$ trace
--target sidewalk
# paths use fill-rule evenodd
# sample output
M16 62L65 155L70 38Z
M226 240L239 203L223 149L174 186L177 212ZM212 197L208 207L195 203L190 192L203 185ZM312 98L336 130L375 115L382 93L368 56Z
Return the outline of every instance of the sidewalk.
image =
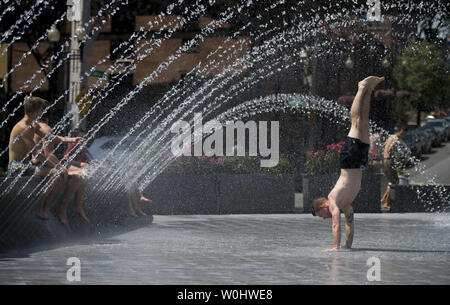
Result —
M426 155L427 159L421 161L421 165L426 169L423 173L419 173L413 168L407 170L410 174L412 184L430 183L430 178L435 177L434 183L441 184L450 185L450 142L448 142L443 144L443 146L437 148L433 148L434 153Z

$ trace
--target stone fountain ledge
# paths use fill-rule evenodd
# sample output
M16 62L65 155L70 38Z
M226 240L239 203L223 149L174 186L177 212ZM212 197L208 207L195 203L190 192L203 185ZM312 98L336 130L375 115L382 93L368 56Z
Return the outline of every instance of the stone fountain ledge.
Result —
M12 249L29 247L33 247L44 243L61 242L80 236L84 237L102 234L103 231L113 228L134 228L138 225L147 225L153 222L152 215L137 219L127 216L126 209L126 200L125 193L116 191L106 194L98 194L89 190L90 182L88 185L84 202L85 211L90 221L89 225L69 208L68 215L72 232L68 232L55 216L46 221L39 219L35 213L36 207L36 198L27 199L28 195L42 180L36 176L32 178L25 191L17 196L16 195L30 177L22 177L11 190L0 197L0 252L4 252ZM6 180L0 189L1 194L9 186L14 178L5 178ZM63 189L57 196L52 205L53 211L62 198Z

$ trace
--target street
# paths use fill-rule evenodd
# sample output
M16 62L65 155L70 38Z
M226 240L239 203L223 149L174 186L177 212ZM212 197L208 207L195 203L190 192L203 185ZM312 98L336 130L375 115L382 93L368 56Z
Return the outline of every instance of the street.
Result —
M411 179L410 183L414 184L429 183L432 181L437 184L450 184L450 142L448 142L437 148L433 148L433 153L424 155L426 159L420 162L419 167L409 169L408 171L410 174Z

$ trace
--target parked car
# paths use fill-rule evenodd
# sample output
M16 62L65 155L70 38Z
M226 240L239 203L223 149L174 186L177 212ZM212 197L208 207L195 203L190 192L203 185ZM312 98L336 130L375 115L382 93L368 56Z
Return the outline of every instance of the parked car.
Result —
M430 125L424 125L423 128L429 130L434 133L437 139L436 143L438 144L435 146L440 146L444 141L444 137L445 137L443 129L439 129L437 126L437 128Z
M422 131L428 135L431 138L432 142L432 147L436 147L440 146L442 141L441 140L434 128L430 126L424 127L426 126L423 126L418 128L415 130Z
M422 154L431 153L432 149L432 139L431 135L427 134L425 131L416 129L416 130L411 131L414 133L418 136L422 144Z
M407 145L413 156L414 156L420 159L422 155L422 143L419 138L418 135L412 132L408 132L402 139L403 142Z
M408 167L414 164L414 158L415 156L410 147L404 140L404 138L402 138L399 142L399 144L396 151L395 152L395 158L398 163L401 167Z
M118 147L116 147L123 138L119 136L104 136L95 139L89 148L89 151L96 160L101 160L107 158L111 160L115 160L118 158L123 158L123 154L126 150L130 148L131 145L136 146L136 143L132 143L137 139L134 137L130 137L124 140L122 144Z
M434 128L441 134L442 134L442 138L443 142L448 141L446 140L450 139L450 127L446 120L442 119L430 119L432 120L427 120L425 126L430 126Z

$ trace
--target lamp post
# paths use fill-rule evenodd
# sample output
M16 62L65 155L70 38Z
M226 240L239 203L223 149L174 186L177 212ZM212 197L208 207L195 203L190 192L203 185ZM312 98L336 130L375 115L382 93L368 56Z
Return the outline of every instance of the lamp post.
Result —
M354 68L354 63L349 55L347 59L345 62L345 67L350 70Z
M56 44L60 41L61 35L55 24L53 24L47 34L48 34L48 39L50 43L50 52L52 58L55 52L55 48ZM49 79L49 98L52 99L56 96L57 86L58 77L53 77ZM52 65L53 67L53 63L51 63Z
M86 12L89 8L90 2L87 0L67 0L67 17L71 24L70 68L70 84L69 103L67 107L67 111L72 113L72 128L78 124L80 120L80 112L77 103L77 98L80 94L81 90L81 75L83 71L83 59L80 50L80 43L84 38L85 34L85 30L83 27L83 22L87 19ZM83 129L85 126L79 126Z
M354 63L350 56L348 56L348 57L344 63L345 68L350 71L351 70L354 68ZM352 73L349 73L349 77L348 82L345 87L348 89L349 87L349 83L352 83Z
M388 56L385 56L381 63L382 66L385 70L385 84L384 84L386 87L387 88L391 87L391 64L389 59Z
M304 63L303 67L304 77L303 83L308 86L309 92L310 93L311 93L312 85L312 75L310 72L310 64L308 59L308 55L305 49L302 49L300 53L300 57Z
M55 43L59 42L60 38L60 32L57 28L55 24L53 24L48 32L48 38L51 43Z
M386 69L388 69L390 67L390 63L387 57L385 57L382 62L382 66Z

